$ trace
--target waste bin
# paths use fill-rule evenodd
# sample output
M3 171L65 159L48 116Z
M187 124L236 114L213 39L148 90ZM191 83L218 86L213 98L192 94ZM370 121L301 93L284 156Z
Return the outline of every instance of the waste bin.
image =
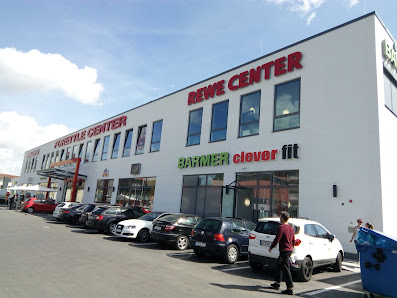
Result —
M357 235L357 240L356 247L360 257L360 262L362 285L364 290L372 294L377 294L392 297L397 297L397 247L397 240L378 231L371 230L364 228L360 228Z

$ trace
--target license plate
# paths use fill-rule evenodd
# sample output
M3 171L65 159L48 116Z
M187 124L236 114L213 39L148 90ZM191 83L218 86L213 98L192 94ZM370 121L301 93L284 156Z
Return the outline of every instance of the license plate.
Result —
M154 229L157 230L161 230L161 227L159 226L155 226Z
M260 244L261 246L265 246L270 247L272 243L271 241L260 240Z
M195 245L199 247L206 247L206 243L196 241Z
M121 228L117 228L116 231L117 233L121 233L122 229Z

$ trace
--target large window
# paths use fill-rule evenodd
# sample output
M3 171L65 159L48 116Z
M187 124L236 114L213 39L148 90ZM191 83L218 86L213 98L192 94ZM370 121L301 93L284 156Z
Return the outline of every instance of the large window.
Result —
M101 160L106 160L107 158L107 156L109 148L109 144L110 136L106 136L104 139L104 141L102 153Z
M114 159L118 157L119 148L120 138L120 133L116 134L115 134L113 143L113 147L112 152L111 159Z
M131 129L132 130L127 130L125 135L125 139L123 152L123 156L130 156L131 150L132 138L133 134L133 130Z
M146 130L147 126L146 125L144 126L139 127L138 133L138 137L136 146L136 150L135 154L143 154L144 152L144 148L146 136Z
M260 134L259 133L260 106L261 92L260 91L242 96L240 106L240 114L239 133L239 137L243 137L248 136Z
M209 217L210 216L221 216L221 202L222 196L223 174L210 174L208 175L191 175L183 177L183 186L181 206L181 212L184 213L196 214L196 215Z
M72 154L71 158L77 158L78 156L78 146L76 145L74 146L73 147Z
M127 206L141 206L148 210L152 210L153 203L156 183L156 178L152 177L150 178L135 178L119 179L119 183L117 196L116 205Z
M97 186L95 198L95 203L110 203L111 199L111 195L113 191L113 186L114 180L112 179L107 179L105 180L98 180L97 182Z
M384 83L385 103L386 107L396 116L397 116L397 83L395 79L386 71L384 73Z
M83 142L81 145L80 143L78 156L80 158L82 158L83 154L83 144L84 146Z
M84 162L89 162L89 159L91 152L92 141L88 141L87 144L86 148L86 152L84 160Z
M202 118L203 108L196 110L190 112L189 119L188 135L187 140L187 146L200 144L201 128L202 122Z
M274 131L278 131L296 128L300 128L300 78L295 80L291 81L275 86L275 93L274 116Z
M93 156L92 161L95 162L98 160L99 153L100 143L100 139L96 139L98 140L95 140L95 143Z
M253 221L257 221L261 217L278 217L282 211L288 211L292 217L298 217L299 203L299 170L293 170L291 171L257 172L251 173L241 173L237 174L236 185L241 188L236 193L235 210L235 216Z
M225 102L218 103L213 105L212 114L212 119L211 132L210 141L213 142L222 140L226 140L227 129L228 109L228 101L223 101Z
M160 145L162 129L162 125L163 121L161 119L160 121L154 122L153 125L152 136L150 152L155 152L160 150Z
M66 153L66 159L64 160L69 160L71 157L72 147L68 147Z

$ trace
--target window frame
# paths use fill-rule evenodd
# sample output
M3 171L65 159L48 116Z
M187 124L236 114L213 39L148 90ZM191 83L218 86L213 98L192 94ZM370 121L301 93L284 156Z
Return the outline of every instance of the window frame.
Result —
M211 127L210 134L210 143L215 142L223 141L227 139L227 128L228 120L229 104L229 100L226 100L221 102L215 103L212 106ZM226 103L227 104L226 115L226 122L224 127L220 128L214 129L214 111L216 106L219 106ZM225 134L224 139L212 140L212 134L215 132L222 131L225 130Z
M202 107L200 108L189 111L188 129L187 134L186 142L186 146L191 146L200 145L201 141L202 123L203 113L203 109ZM196 112L200 111L201 111L201 117L200 128L200 132L198 133L190 133L190 129L191 123L192 113ZM199 142L194 144L189 144L189 137L197 136L198 134L199 138Z
M108 155L109 151L110 139L110 135L108 135L104 137L103 143L101 156L101 160L107 160ZM107 145L106 143L107 140ZM105 158L104 156L105 154Z
M146 140L147 124L141 126L139 126L138 131L138 132L135 149L135 155L139 155L144 154ZM140 140L143 129L144 129L144 137L142 147L143 148L138 151L138 146L140 146L139 142Z
M126 129L125 135L123 149L122 157L126 157L131 155L132 141L133 137L133 133L134 129L132 128L127 130ZM128 148L126 146L128 140L129 134L131 131L131 139L130 144ZM128 150L129 148L128 154L126 154L126 150Z
M261 102L261 90L257 90L240 96L240 108L239 117L238 134L238 138L250 137L251 136L259 135L260 123ZM258 108L259 108L258 116L258 120L242 123L242 111L243 101L244 97L247 97L256 93L259 94ZM257 122L258 128L258 133L254 134L244 135L240 135L240 130L242 126L253 124L256 124Z
M300 77L275 85L274 87L274 91L273 112L273 132L277 132L300 128L300 124L301 120L300 116L301 108L301 77ZM277 87L279 87L296 81L299 81L299 99L298 112L289 113L285 115L281 115L277 116L276 113L277 103L276 105L277 95ZM299 115L299 125L295 127L291 127L283 129L280 129L276 130L275 127L276 120L293 116L297 116L295 115Z
M119 149L120 147L121 133L116 133L114 134L112 150L111 159L116 159L118 156ZM117 148L115 151L115 146L117 143ZM118 143L117 141L118 139Z
M163 119L153 122L152 127L152 134L151 139L150 152L156 152L160 151L160 147L162 131L163 123ZM160 123L161 121L161 126L159 135L159 140L157 141L153 141L153 138L155 130L155 124ZM158 150L153 150L153 144L159 144Z

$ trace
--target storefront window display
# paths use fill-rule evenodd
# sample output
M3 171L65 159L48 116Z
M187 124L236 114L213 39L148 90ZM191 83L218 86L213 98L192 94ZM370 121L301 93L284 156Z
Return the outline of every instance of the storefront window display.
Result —
M296 170L292 171L259 172L251 173L241 173L237 174L237 185L239 189L236 193L235 204L235 212L236 216L250 220L256 221L260 218L265 217L278 217L282 211L288 211L292 217L298 217L299 197L299 171Z
M156 181L156 177L143 177L141 178L134 178L120 179L119 184L117 196L116 205L127 206L139 206L143 207L148 210L152 210Z
M77 184L77 190L76 195L75 202L81 203L83 199L85 181L78 181ZM64 200L66 201L70 201L71 200L72 186L73 182L72 179L71 179L67 181L66 188L66 192Z
M105 180L98 180L97 182L97 186L95 198L95 203L110 203L113 190L113 186L114 180L112 179L107 179Z

